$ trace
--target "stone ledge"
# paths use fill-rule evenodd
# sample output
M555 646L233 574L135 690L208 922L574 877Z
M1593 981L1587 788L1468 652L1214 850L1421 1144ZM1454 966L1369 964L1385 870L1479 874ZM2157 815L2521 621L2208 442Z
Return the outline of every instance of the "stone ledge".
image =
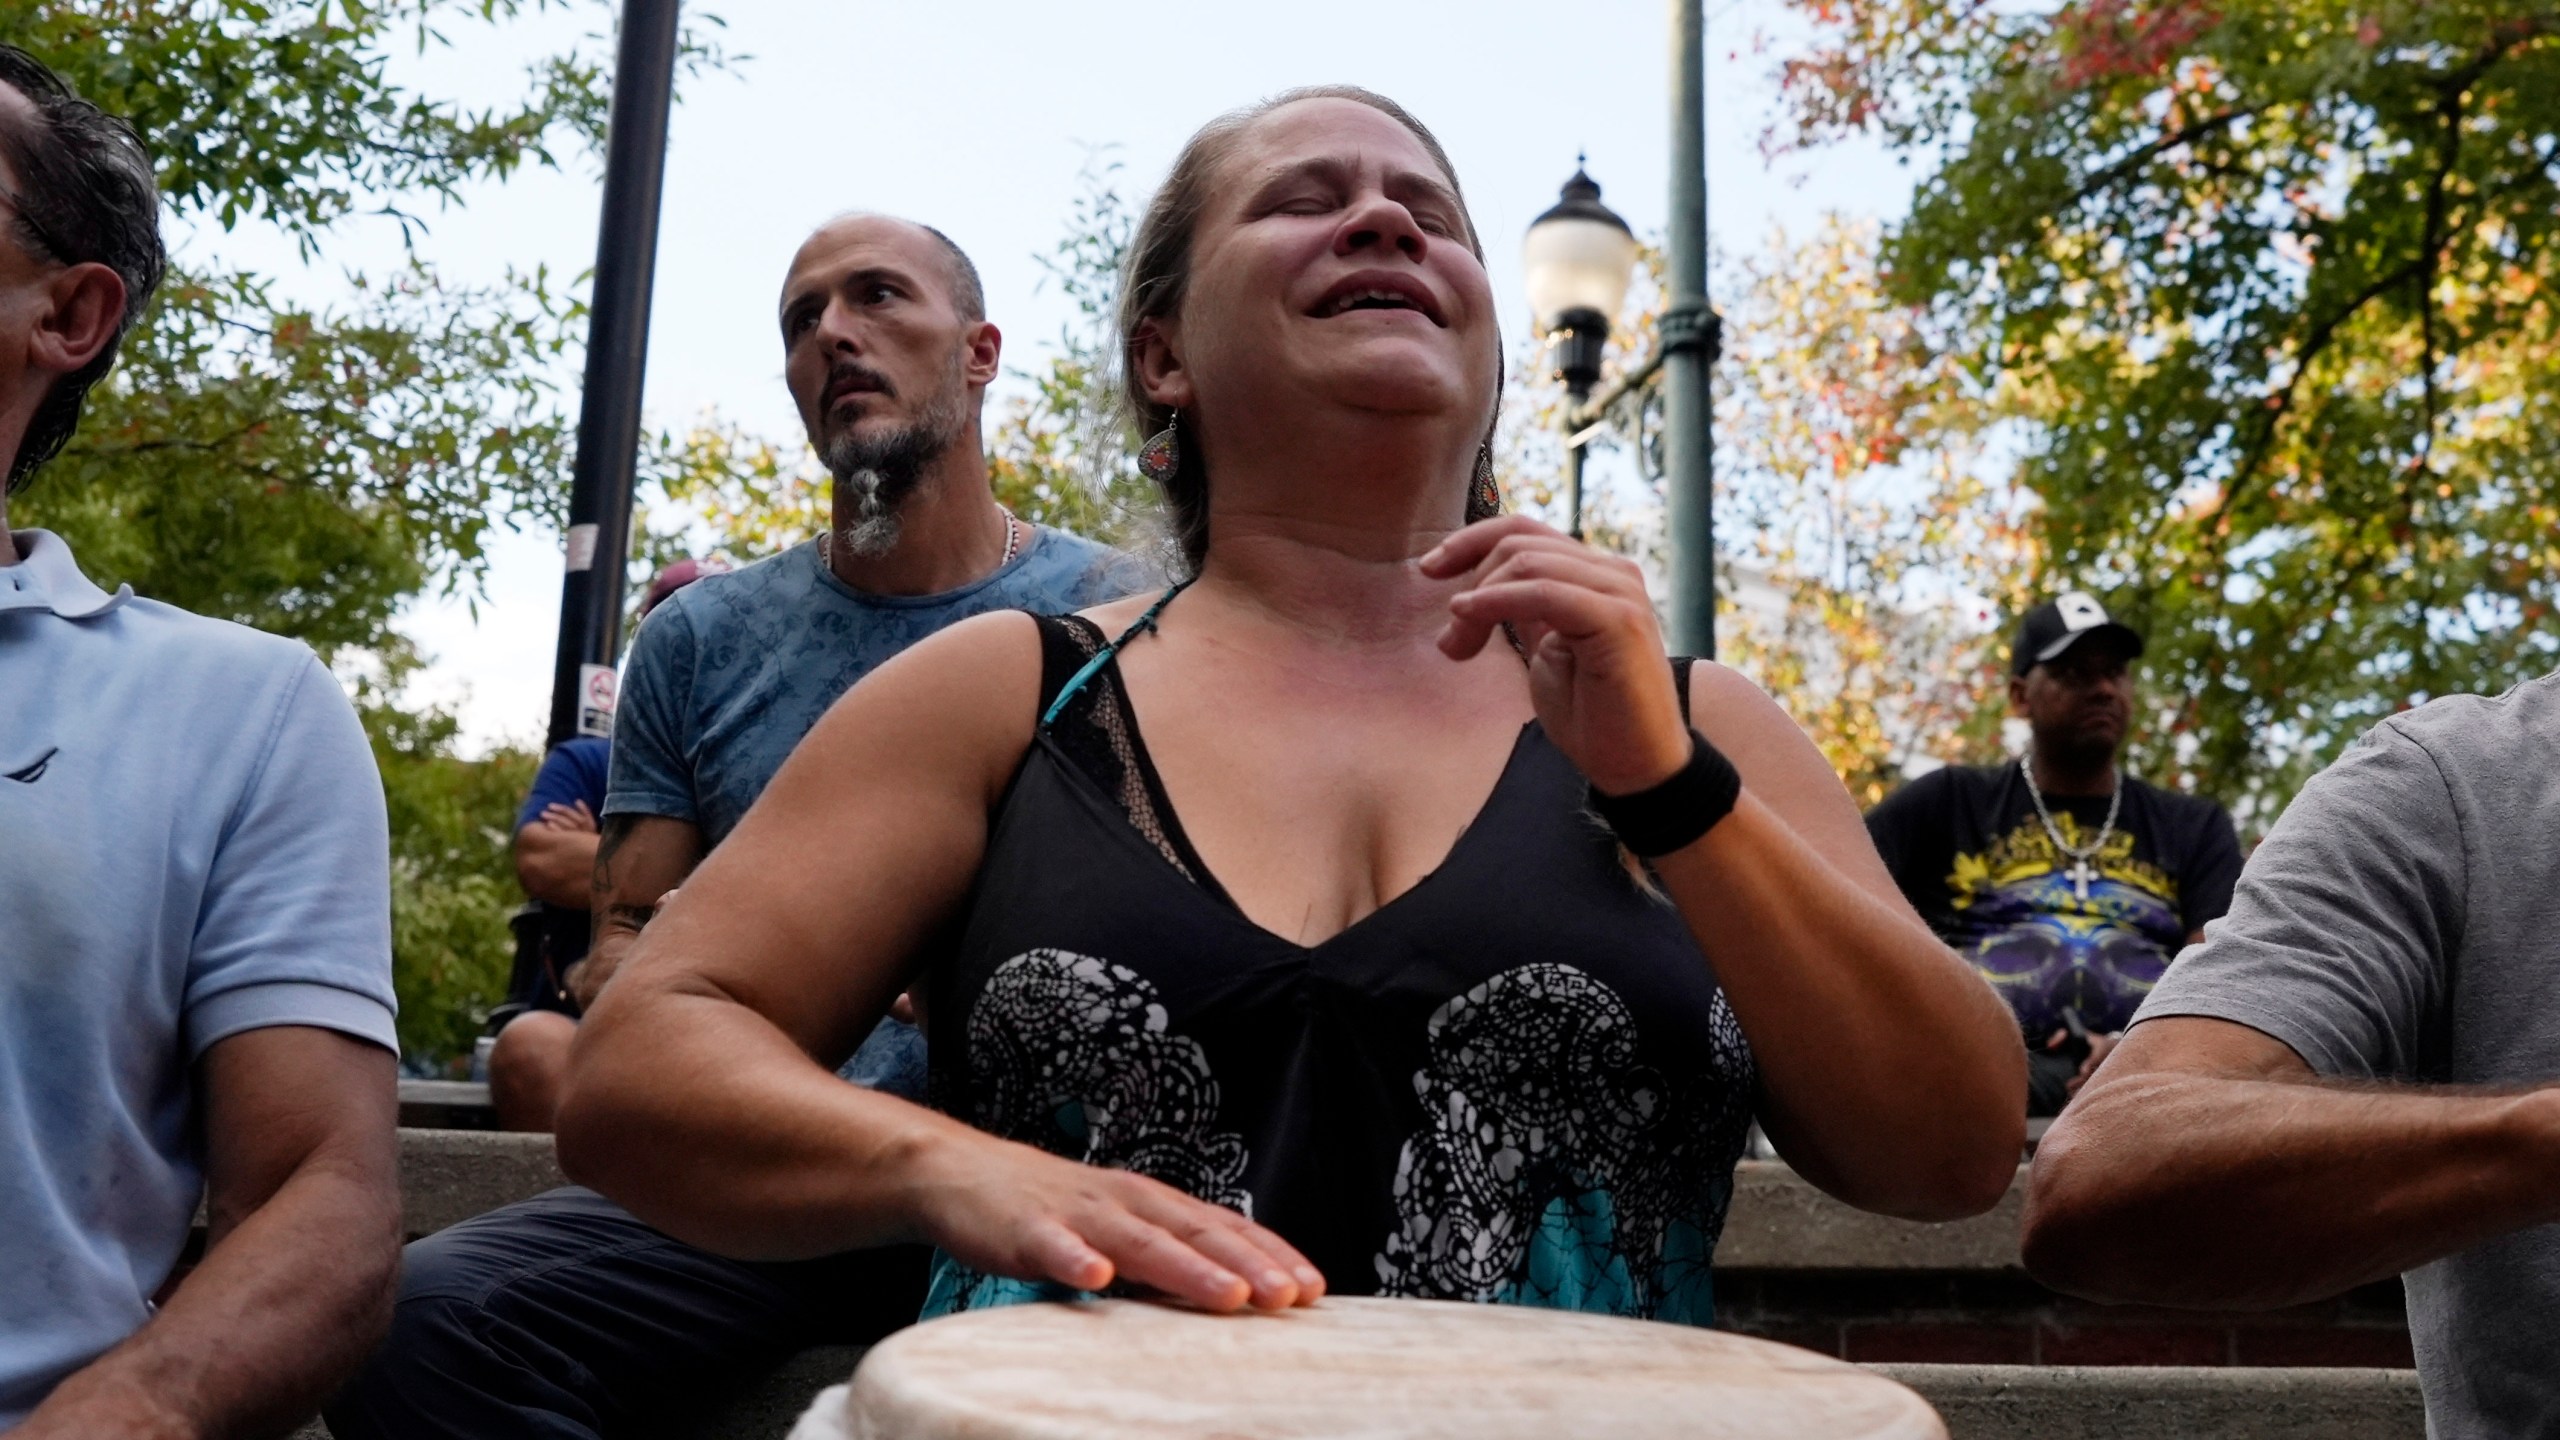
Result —
M486 1083L403 1078L398 1083L399 1123L404 1127L496 1130L497 1118Z
M1737 1166L1733 1199L1714 1260L1716 1270L1916 1270L1939 1271L2004 1270L2020 1268L2020 1238L2026 1171L2022 1165L1999 1204L1986 1214L1966 1220L1937 1224L1894 1219L1859 1211L1827 1195L1778 1161L1747 1161Z
M2426 1433L2425 1411L2415 1371L2382 1369L2009 1366L1886 1364L1869 1367L1913 1388L1939 1410L1953 1440L2047 1440L2056 1435L2108 1436L2115 1440L2420 1440Z
M2018 1237L2025 1173L2023 1169L1998 1207L1982 1217L1944 1224L1926 1224L1866 1214L1825 1195L1779 1162L1748 1160L1737 1167L1733 1201L1714 1263L1719 1270L2005 1270L2019 1267ZM549 1136L468 1130L402 1129L402 1173L407 1233L422 1235L563 1184Z

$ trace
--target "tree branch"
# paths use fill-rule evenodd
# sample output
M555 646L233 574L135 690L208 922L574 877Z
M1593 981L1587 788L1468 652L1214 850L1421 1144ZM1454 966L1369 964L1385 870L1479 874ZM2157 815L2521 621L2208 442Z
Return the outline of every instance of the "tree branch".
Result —
M2118 182L2129 177L2166 152L2188 146L2211 134L2263 113L2271 106L2262 103L2243 107L2207 118L2145 144L2087 179L2077 188L2061 208L2071 208Z

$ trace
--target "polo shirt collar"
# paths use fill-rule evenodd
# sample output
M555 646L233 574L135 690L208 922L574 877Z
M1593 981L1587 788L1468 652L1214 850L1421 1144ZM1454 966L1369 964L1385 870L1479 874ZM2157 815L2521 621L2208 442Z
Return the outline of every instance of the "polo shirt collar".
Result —
M0 614L17 610L48 609L64 619L86 619L106 613L133 597L131 586L122 584L112 596L100 589L81 572L67 542L44 528L11 531L11 539L20 558L15 565L0 566Z

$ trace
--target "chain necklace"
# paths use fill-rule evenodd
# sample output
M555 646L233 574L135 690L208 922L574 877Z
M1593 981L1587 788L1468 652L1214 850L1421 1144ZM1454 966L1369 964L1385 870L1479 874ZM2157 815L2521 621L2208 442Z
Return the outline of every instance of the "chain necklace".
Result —
M2073 862L2067 873L2072 880L2078 899L2088 899L2090 883L2097 877L2092 862L2103 850L2110 839L2118 817L2124 786L2119 776L2113 786L2106 818L2095 839L2084 847L2074 847L2066 843L2035 780L2031 757L2023 754L2018 764L2039 818L2054 848Z
M1026 528L1008 508L999 503L997 508L1006 525L1006 544L997 569L1010 565L1018 555L1022 532ZM833 531L820 533L817 546L822 567L832 570L831 540Z

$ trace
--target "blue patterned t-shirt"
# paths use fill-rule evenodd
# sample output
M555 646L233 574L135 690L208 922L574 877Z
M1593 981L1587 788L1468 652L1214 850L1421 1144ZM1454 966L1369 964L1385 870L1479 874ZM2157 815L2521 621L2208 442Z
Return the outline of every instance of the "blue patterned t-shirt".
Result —
M652 612L633 640L621 688L604 815L658 815L697 825L707 850L726 839L796 745L840 695L884 661L942 628L976 615L1008 609L1067 614L1142 589L1152 578L1142 565L1119 552L1066 532L1036 525L1014 561L960 589L924 596L873 596L846 585L821 563L814 540L734 572L711 574L675 592ZM912 1098L923 1096L923 1043L914 1028L892 1020L884 1022L843 1070L847 1078Z

